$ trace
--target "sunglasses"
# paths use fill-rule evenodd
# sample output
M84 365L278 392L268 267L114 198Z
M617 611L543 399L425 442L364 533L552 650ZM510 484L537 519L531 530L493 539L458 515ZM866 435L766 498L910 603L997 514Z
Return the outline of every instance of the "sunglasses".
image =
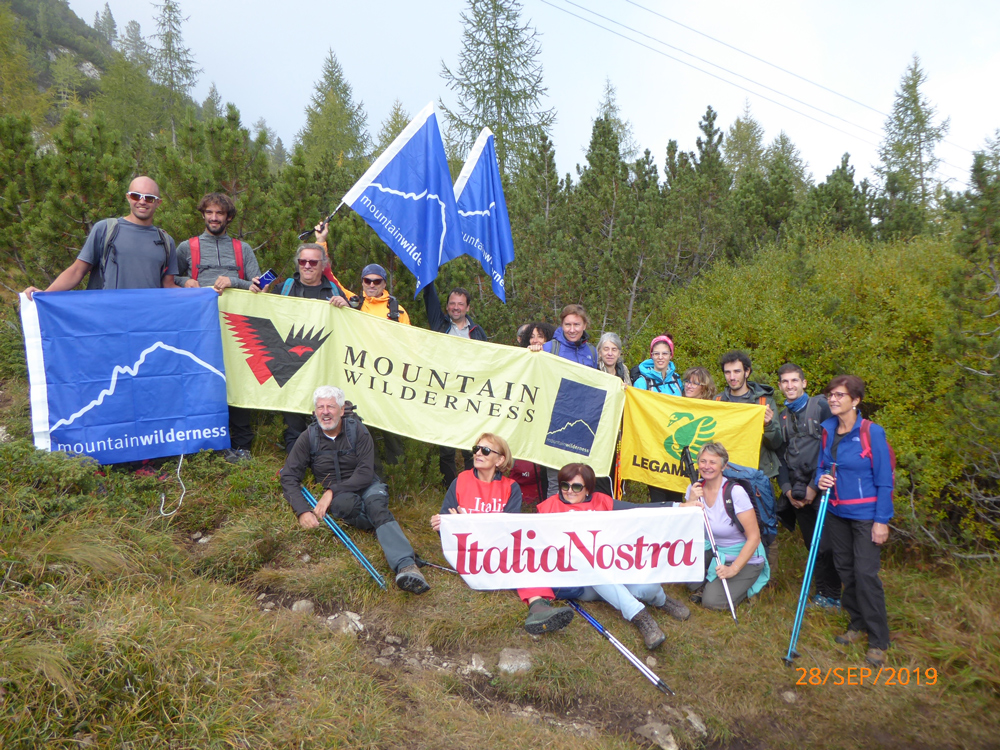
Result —
M480 445L475 445L472 450L473 455L481 452L484 457L490 455L494 453L500 454L500 451L486 446Z
M384 279L376 277L377 278L363 278L362 280L363 284L373 286L384 283Z
M579 493L585 490L585 485L581 483L560 482L559 486L562 491L566 492L570 491L574 493Z
M315 267L319 265L320 261L315 259L305 259L301 258L297 260L300 267Z
M126 192L128 198L136 202L143 201L149 203L153 203L161 199L157 195L138 193L140 192Z

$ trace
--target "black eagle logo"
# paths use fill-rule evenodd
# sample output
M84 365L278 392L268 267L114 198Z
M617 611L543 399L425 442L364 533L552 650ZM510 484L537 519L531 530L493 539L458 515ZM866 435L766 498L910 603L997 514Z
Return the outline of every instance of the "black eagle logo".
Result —
M260 384L264 384L272 376L279 387L283 387L305 364L327 339L330 334L323 336L323 328L316 332L311 328L307 334L302 326L297 333L293 326L284 340L278 332L270 319L227 313L223 313L230 330L247 356L247 363Z

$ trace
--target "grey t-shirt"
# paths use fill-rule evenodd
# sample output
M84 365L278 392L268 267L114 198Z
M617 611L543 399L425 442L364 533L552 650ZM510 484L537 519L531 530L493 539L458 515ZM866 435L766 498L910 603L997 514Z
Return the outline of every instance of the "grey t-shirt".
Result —
M134 289L161 288L163 276L178 274L176 250L173 239L164 233L168 247L163 246L159 231L153 226L138 225L120 217L117 222L118 229L113 245L109 250L103 285L96 288L111 289ZM99 272L108 226L108 221L101 221L93 228L77 258L91 265L92 273Z
M466 324L464 328L460 328L452 321L450 327L448 334L454 335L468 339L470 338L470 333L471 325L466 319Z

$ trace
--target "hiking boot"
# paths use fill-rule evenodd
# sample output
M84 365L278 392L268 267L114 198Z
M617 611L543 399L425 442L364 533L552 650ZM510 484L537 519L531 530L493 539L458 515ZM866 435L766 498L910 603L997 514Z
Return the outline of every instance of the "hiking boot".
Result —
M835 637L835 642L844 645L850 645L862 639L865 635L864 631L849 629L843 634Z
M397 574L395 580L396 586L400 589L415 594L422 594L429 590L429 586L416 564L411 564L400 569Z
M252 457L249 450L240 448L242 449L227 449L223 451L223 457L227 462L235 464L250 461Z
M886 653L884 650L876 648L869 648L865 657L866 662L870 664L874 667L882 668L886 662Z
M539 599L529 604L529 614L524 624L524 628L529 634L536 635L563 629L573 620L574 612L570 607L554 607L546 599Z
M678 620L683 621L687 620L690 616L690 611L688 607L678 600L674 599L666 595L664 604L658 606L658 608L666 612L671 616Z
M808 602L807 607L815 607L835 611L839 611L840 607L840 600L836 598L824 596L817 594Z
M653 650L657 648L665 641L666 637L647 609L643 608L639 613L634 616L631 621L636 627L643 638L645 645L648 650Z

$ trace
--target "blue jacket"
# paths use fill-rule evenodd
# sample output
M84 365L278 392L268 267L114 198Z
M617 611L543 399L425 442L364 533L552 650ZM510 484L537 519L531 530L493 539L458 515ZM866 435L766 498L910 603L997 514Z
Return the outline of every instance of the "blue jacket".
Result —
M636 388L666 395L683 396L683 385L680 378L676 372L674 362L670 362L665 376L661 376L659 372L655 370L653 360L650 358L639 364L640 377L633 384Z
M587 334L585 330L579 342L573 343L568 342L563 333L562 328L558 328L555 332L553 339L543 345L543 351L549 352L566 359L596 369L598 365L597 353L595 347L587 342Z
M861 456L862 448L860 433L861 419L859 415L851 432L843 436L838 446L836 465L836 483L831 494L830 509L833 514L844 519L872 521L885 524L893 517L894 511L892 498L893 482L891 459L884 429L877 424L871 423L871 458ZM835 416L822 422L823 434L823 444L814 480L814 485L824 473L828 473L833 462L831 451L839 419Z

